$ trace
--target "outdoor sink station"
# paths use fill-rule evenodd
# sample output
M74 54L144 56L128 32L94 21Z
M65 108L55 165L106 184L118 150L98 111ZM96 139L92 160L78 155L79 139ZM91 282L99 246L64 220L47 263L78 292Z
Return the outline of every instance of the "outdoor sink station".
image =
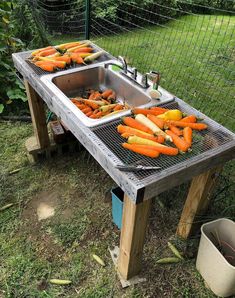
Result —
M31 51L13 54L14 65L24 79L34 128L36 146L40 151L47 150L50 146L43 103L47 104L48 108L57 115L79 141L99 163L115 182L124 192L124 207L121 233L117 264L118 271L124 280L128 280L137 275L141 270L141 263L146 229L152 198L161 193L190 179L192 181L177 230L177 234L181 237L186 238L192 233L194 227L193 223L196 215L205 211L209 203L209 195L212 191L219 172L225 162L235 157L235 135L225 128L159 86L158 90L160 94L156 100L150 96L153 86L147 75L141 75L134 69L130 69L120 59L116 59L106 52L98 59L89 65L84 65L50 74L40 70L28 61ZM173 109L177 108L188 114L194 114L199 118L203 118L208 127L205 131L197 132L198 140L193 147L193 152L174 156L161 156L155 159L151 159L125 150L120 145L123 141L122 137L118 134L116 128L121 122L121 117L125 115L131 115L131 107L148 107L157 105ZM114 89L117 95L117 101L125 102L128 108L124 111L99 119L89 119L71 103L69 97L78 96L81 91L88 88L97 88L101 89L110 88ZM128 164L132 165L140 162L143 165L159 167L161 169L135 172L120 171L116 166ZM111 67L119 65L121 70ZM97 46L93 44L94 49L100 50Z

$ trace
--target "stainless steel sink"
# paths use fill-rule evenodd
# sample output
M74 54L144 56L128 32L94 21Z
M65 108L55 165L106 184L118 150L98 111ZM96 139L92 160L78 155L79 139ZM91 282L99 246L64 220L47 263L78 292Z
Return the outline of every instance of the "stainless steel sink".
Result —
M146 107L161 104L173 100L173 96L162 88L158 89L162 94L160 100L154 100L148 95L151 88L143 89L137 86L118 71L114 71L110 69L104 68L104 63L99 63L101 64L91 65L79 70L75 69L69 70L55 74L46 75L41 77L41 79L54 94L59 102L64 105L82 121L85 126L92 127L105 123L131 113L131 107ZM91 119L83 114L70 100L69 98L81 95L85 90L89 89L100 90L102 91L108 88L112 89L117 93L117 102L126 103L130 108L130 109L101 119Z

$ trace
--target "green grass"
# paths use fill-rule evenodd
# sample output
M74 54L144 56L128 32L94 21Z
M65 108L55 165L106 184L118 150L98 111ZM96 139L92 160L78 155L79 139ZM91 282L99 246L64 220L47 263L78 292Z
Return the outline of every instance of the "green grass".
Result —
M160 26L153 26L135 30L128 32L124 31L119 33L109 35L93 36L92 40L97 44L115 56L121 55L125 57L130 65L137 67L140 72L144 73L153 70L159 70L162 76L161 86L165 88L230 129L235 130L234 118L235 104L235 65L234 36L235 16L203 15L196 15L194 16L183 16L176 20ZM75 39L65 35L52 41L58 43ZM98 30L102 32L102 26Z
M198 244L198 238L187 241L181 241L173 237L187 191L188 184L170 190L161 195L154 201L144 250L143 275L147 278L147 282L122 290L120 285L107 248L119 244L119 232L112 223L111 212L111 204L104 201L106 191L112 187L114 183L103 170L84 149L74 155L58 157L34 166L28 163L23 142L32 134L32 127L28 124L2 122L0 128L0 156L1 168L0 207L8 203L15 203L12 207L0 213L0 297L9 298L37 297L41 298L48 297L84 297L88 298L125 297L129 298L140 297L159 297L214 297L212 293L205 288L202 280L195 268L195 260ZM234 163L228 163L218 185L207 215L197 220L208 220L220 217L229 217L235 220L234 197L234 176L232 176ZM36 206L46 195L56 194L56 205L55 216L39 222L36 213ZM166 243L170 239L186 256L186 261L178 264L161 266L156 263L157 259L171 255ZM48 282L50 278L71 279L72 285L65 287L52 285ZM100 256L107 265L103 268L91 258L94 253ZM9 174L13 169L21 169L16 174ZM164 224L167 217L168 225Z

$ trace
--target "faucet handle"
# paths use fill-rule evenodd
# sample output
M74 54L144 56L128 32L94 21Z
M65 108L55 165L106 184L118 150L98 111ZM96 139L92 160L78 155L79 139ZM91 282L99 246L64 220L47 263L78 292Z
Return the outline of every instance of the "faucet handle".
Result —
M153 83L153 89L156 90L157 90L160 82L160 73L157 71L150 71L150 73L148 73L149 77L152 79Z
M132 68L131 78L132 77L135 81L137 77L137 69L136 68Z
M143 76L142 74L142 78L141 81L142 87L147 88L149 87L148 80L148 74L144 74Z

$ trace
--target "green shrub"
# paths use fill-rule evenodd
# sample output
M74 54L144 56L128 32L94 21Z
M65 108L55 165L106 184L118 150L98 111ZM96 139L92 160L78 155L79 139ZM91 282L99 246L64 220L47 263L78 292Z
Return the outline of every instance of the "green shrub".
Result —
M47 40L44 33L35 21L37 17L32 15L26 0L21 1L10 1L0 2L0 37L1 42L0 47L0 79L1 85L5 87L0 89L0 112L1 114L5 108L5 112L6 112L19 110L22 106L22 100L24 103L27 99L24 91L24 87L17 77L16 74L12 59L12 53L31 48L39 47L48 44ZM12 108L12 103L14 104Z

